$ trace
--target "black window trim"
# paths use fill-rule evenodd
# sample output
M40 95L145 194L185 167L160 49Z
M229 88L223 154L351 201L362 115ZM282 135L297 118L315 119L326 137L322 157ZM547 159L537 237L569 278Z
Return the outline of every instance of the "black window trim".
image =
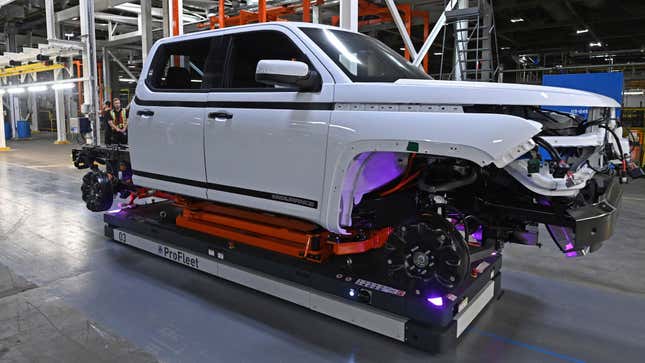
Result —
M299 93L318 93L321 91L301 91L296 88L263 88L259 87L255 88L210 88L188 89L179 89L157 88L153 87L147 75L144 83L150 91L162 93L252 93L256 92L260 93L271 92L278 92L282 93L286 92ZM243 32L243 33L247 33L265 31L273 31L278 32L286 36L296 48L300 50L307 59L313 70L315 70L322 78L322 76L311 60L311 58L304 52L302 48L297 45L285 31L276 29L255 29ZM155 53L155 55L159 52L159 48L167 46L172 44L197 40L210 39L217 36L228 36L232 37L240 33L225 33L223 34L215 34L194 39L180 40L161 44ZM225 64L228 64L228 61L231 56L230 48L225 51L227 52ZM156 67L154 58L151 67Z

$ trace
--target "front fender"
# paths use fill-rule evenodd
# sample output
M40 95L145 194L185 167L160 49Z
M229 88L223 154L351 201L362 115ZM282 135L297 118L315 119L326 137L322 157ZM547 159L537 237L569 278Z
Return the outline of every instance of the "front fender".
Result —
M327 152L325 179L326 191L323 214L324 228L339 233L345 232L340 223L341 214L347 215L347 208L352 208L351 201L343 201L341 206L342 185L354 159L360 154L370 152L386 152L417 153L465 159L481 166L492 164L501 168L535 147L532 137L541 131L541 124L510 115L488 114L466 114L459 112L446 113L442 112L343 111L335 110L332 115Z

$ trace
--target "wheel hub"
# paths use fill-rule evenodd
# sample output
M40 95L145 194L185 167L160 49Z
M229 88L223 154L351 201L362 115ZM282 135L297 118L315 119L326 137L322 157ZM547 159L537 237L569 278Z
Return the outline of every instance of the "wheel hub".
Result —
M412 279L427 281L434 280L447 289L453 289L463 281L470 266L468 248L463 238L450 222L439 216L424 216L425 218L417 222L396 227L384 249L388 251L389 273L393 277Z
M414 264L417 268L423 268L421 269L428 267L428 266L430 262L430 251L428 250L424 252L422 252L418 251L413 253L412 260Z

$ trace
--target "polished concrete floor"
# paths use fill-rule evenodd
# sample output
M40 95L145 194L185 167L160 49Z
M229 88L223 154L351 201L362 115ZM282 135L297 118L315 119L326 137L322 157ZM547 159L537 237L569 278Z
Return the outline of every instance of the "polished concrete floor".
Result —
M82 173L70 165L69 146L54 146L44 133L32 140L11 143L12 151L0 154L0 362L279 362L645 362L645 182L627 185L617 233L600 251L585 258L566 260L544 236L542 249L510 245L505 252L502 298L486 311L462 340L456 351L441 355L430 355L377 335L235 285L205 275L106 240L103 236L101 215L88 212L78 195Z

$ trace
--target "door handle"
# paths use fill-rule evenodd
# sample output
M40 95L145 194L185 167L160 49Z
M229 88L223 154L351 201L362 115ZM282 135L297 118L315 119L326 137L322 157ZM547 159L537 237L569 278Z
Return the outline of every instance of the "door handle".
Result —
M210 112L208 115L209 118L214 119L231 119L233 118L233 114L226 112Z
M139 110L141 111L137 111L137 115L140 116L152 116L154 115L154 111L148 110Z

